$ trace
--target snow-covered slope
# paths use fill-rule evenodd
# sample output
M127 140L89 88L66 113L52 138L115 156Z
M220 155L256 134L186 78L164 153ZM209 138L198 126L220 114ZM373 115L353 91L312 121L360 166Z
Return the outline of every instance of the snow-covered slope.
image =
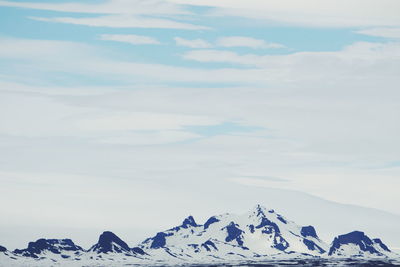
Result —
M258 205L243 215L225 214L210 217L204 224L198 224L192 216L187 217L180 225L159 233L145 240L137 246L133 248L112 232L106 231L101 234L97 242L87 251L76 245L69 239L41 239L29 243L26 249L17 249L11 252L4 247L0 246L0 266L46 266L50 265L73 266L118 266L126 264L148 264L153 265L171 263L201 263L245 261L259 261L301 259L317 259L334 260L342 258L357 257L364 259L375 258L389 258L398 257L379 239L371 239L362 232L357 231L336 237L330 246L319 238L314 226L301 226L270 209Z
M75 245L71 239L40 239L34 242L29 242L28 247L24 249L17 249L13 251L14 254L22 256L36 258L45 257L51 254L60 255L58 256L64 258L68 258L74 255L79 255L84 250L79 246Z
M393 254L387 246L379 239L371 239L366 235L362 232L358 231L353 231L353 232L336 237L332 243L328 253L329 256L344 257L379 257L390 256Z
M264 257L270 255L300 253L317 256L326 252L328 248L327 244L320 240L317 235L315 229L311 226L300 226L278 214L273 210L267 210L258 204L254 209L247 213L242 215L226 214L211 217L202 225L197 224L191 216L185 219L181 225L165 231L157 233L155 236L144 241L140 246L151 255L153 254L158 255L165 253L171 256L183 259L203 259L208 258L229 259L256 258Z

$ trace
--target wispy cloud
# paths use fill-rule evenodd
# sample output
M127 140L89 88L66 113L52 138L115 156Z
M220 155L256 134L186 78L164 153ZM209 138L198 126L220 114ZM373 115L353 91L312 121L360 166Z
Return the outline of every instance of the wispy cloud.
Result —
M343 48L342 50L333 52L329 51L323 52L299 52L281 55L273 55L267 54L263 55L255 54L241 54L236 52L224 50L195 50L189 51L183 54L183 58L203 62L215 62L254 66L265 69L265 73L277 79L297 78L301 80L307 77L311 79L317 79L319 74L329 75L335 73L341 78L359 75L364 75L366 70L372 68L376 70L370 74L374 74L388 75L393 77L388 69L383 68L387 60L397 62L400 47L399 43L385 43L357 42ZM359 64L363 61L368 61L371 65L365 66ZM324 71L319 68L327 62L331 64L324 67ZM273 76L279 73L284 74L281 76ZM387 68L393 68L387 65ZM285 72L290 70L290 73Z
M356 33L366 35L378 37L389 38L395 39L399 39L400 37L400 28L389 28L386 27L382 28L372 28L356 31Z
M271 57L270 55L266 56L263 56L252 54L239 55L238 53L230 51L222 50L212 50L209 49L205 50L195 50L189 51L183 54L183 58L190 60L193 60L201 62L215 62L236 64L245 65L261 66L265 65L266 60L268 62L267 58Z
M6 39L2 38L0 44L0 57L10 59L19 59L24 60L23 67L31 63L35 71L34 76L46 75L50 72L59 72L91 76L115 75L120 81L139 82L192 82L225 83L229 82L250 83L266 82L266 77L262 75L263 71L258 69L218 68L220 69L193 68L157 63L139 63L134 61L122 60L118 60L104 56L102 49L88 45L72 42L20 39ZM207 76L207 80L203 79Z
M191 39L193 40L186 39L179 37L175 37L174 39L176 43L177 44L175 45L188 47L193 48L208 48L212 47L212 44L202 39Z
M89 26L96 27L125 28L149 28L172 29L199 30L204 30L209 29L208 27L186 23L176 21L168 19L156 18L145 17L141 17L129 15L106 15L108 16L88 17L83 17L79 18L75 17L54 17L50 18L46 17L30 17L31 19L39 21L72 24Z
M147 1L135 0L110 0L100 1L96 3L88 4L90 3L82 3L82 1L73 1L64 3L44 2L26 2L6 1L0 0L0 6L15 7L21 8L53 11L60 12L80 13L103 14L124 14L147 15L185 15L192 14L181 5L166 1L158 0Z
M327 77L336 77L330 83L342 82L346 81L349 85L353 83L368 85L375 81L373 77L380 77L379 80L384 79L386 85L394 83L399 76L395 74L397 69L399 45L395 43L377 43L359 42L346 47L342 51L330 52L300 52L284 55L272 55L240 54L229 51L206 50L190 51L183 55L188 59L204 62L216 62L238 64L239 67L214 68L186 67L156 63L139 63L134 61L120 60L107 57L101 49L80 43L55 41L16 39L3 39L0 45L0 56L7 59L21 59L33 63L35 72L33 75L37 78L40 72L44 75L57 72L85 75L113 75L122 81L149 82L193 82L226 83L271 84L279 85L286 84L295 84L299 82L311 82L321 79L330 79ZM248 65L252 68L243 69L239 65ZM23 66L26 67L29 63L25 62ZM369 79L362 78L367 74ZM18 61L15 66L18 70ZM366 66L364 62L370 62ZM327 66L326 62L331 62Z
M190 5L214 7L209 14L220 16L238 16L247 18L263 20L267 23L279 23L288 25L318 27L355 27L378 26L400 26L400 16L397 14L400 9L400 2L396 0L385 0L379 1L379 6L375 0L326 0L328 1L312 0L295 1L289 0L271 0L267 1L259 0L238 1L224 0L215 1L213 0L169 0L170 2Z
M379 192L384 191L387 201L395 199L395 195L397 194L397 190L389 185L393 183L397 183L396 178L392 173L385 173L380 176L373 172L366 171L358 173L356 172L347 174L332 170L330 173L318 173L303 175L295 175L296 178L289 181L283 181L249 177L242 177L229 179L232 182L248 186L270 188L278 188L290 190L298 190L309 193L316 196L323 197L330 200L338 201L334 192L338 192L342 190L340 202L350 203L354 203L354 195L357 194L362 198L364 203L369 202L369 197L378 191ZM365 187L360 194L358 187L349 187L343 188L343 185L348 183L355 184L367 183L370 185ZM387 183L382 183L382 178Z
M83 138L93 143L144 145L168 143L182 141L200 137L201 136L183 129L187 126L196 125L210 125L219 124L221 120L205 116L201 116L156 112L113 111L95 107L79 107L64 103L63 98L57 98L42 94L36 94L32 96L26 96L16 93L0 91L2 114L7 114L7 116L0 115L2 123L0 127L0 135L4 135L35 138L49 138L53 137L76 138ZM24 103L25 109L21 110L15 103Z
M263 40L253 38L249 37L239 36L232 36L228 37L222 37L217 40L216 45L222 47L247 47L255 49L261 49L280 48L284 48L285 46L281 44L275 43L269 43Z
M178 46L183 46L193 48L199 48L199 49L203 48L221 47L230 48L241 47L245 47L253 49L263 49L284 48L285 46L281 44L267 42L264 40L249 37L241 36L232 36L228 37L221 37L217 39L213 44L203 39L192 39L192 40L179 37L173 38Z
M100 35L100 40L103 40L121 42L127 43L135 45L152 44L160 44L160 42L155 38L147 36L136 35L130 34L125 35L123 34L104 34Z
M170 17L174 17L188 15L192 14L181 5L161 0L146 1L134 0L130 1L122 0L109 0L98 3L93 3L89 4L77 2L64 3L28 2L0 1L0 6L15 7L30 9L48 10L57 12L97 14L99 16L83 17L30 17L35 20L46 22L55 22L100 27L125 28L152 28L183 29L191 30L200 29L208 29L207 27L178 21Z

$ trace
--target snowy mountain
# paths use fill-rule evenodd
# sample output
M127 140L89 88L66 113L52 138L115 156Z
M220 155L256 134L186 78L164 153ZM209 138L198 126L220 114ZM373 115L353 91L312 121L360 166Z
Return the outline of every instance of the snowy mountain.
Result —
M350 257L367 257L391 255L391 252L387 246L379 239L371 239L362 232L358 231L354 231L345 235L341 235L335 238L331 246L328 254L329 256Z
M98 242L89 249L88 252L103 253L123 253L129 255L144 255L145 253L141 248L137 247L131 248L122 240L116 235L113 233L109 231L104 231L100 236Z
M13 251L14 254L23 256L27 257L38 258L42 256L46 257L45 256L51 253L56 254L62 255L60 256L64 258L69 258L73 254L78 254L84 250L81 247L74 244L74 242L70 239L40 239L34 242L29 242L28 247L24 249L17 249Z
M313 226L300 226L278 214L273 210L267 210L258 204L254 209L243 215L225 214L211 217L202 225L197 224L191 216L185 219L181 225L157 234L153 237L146 240L140 245L147 253L158 255L165 253L180 259L210 259L214 258L221 259L229 258L231 259L258 258L270 255L300 253L315 256L321 255L327 251L328 245L319 239Z
M336 237L330 245L321 240L313 226L301 226L270 209L258 205L247 213L238 215L228 213L211 217L203 224L198 224L192 216L187 217L180 225L158 233L142 242L137 246L132 248L115 234L109 231L103 232L100 236L97 243L86 251L69 239L41 239L29 243L26 249L17 249L11 252L4 247L0 246L0 266L14 266L45 265L58 263L62 265L95 266L99 264L147 264L188 263L243 262L252 261L261 262L274 260L317 259L332 260L355 257L365 259L377 258L386 259L397 257L380 239L371 239L362 232L356 231Z

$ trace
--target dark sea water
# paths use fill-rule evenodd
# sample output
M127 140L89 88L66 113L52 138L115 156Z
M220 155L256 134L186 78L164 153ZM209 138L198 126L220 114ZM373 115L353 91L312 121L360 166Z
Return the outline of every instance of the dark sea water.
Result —
M288 260L286 261L282 260L278 261L256 262L251 262L235 264L200 264L188 265L185 264L173 266L176 267L237 267L265 267L288 266L308 266L312 267L317 266L363 266L367 267L378 266L400 266L400 261L386 260L355 260L351 259L337 260L311 259L313 260ZM173 267L171 266L164 266L167 267ZM160 265L156 267L161 267Z

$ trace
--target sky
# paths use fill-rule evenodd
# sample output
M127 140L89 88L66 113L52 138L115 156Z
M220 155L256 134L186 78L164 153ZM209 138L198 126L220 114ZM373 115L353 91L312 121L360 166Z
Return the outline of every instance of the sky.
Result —
M353 230L364 230L385 240L390 246L400 248L400 123L400 15L400 0L218 0L119 0L55 1L38 0L8 1L0 0L0 240L0 244L12 249L24 247L27 242L40 237L71 238L86 247L94 243L103 230L113 230L132 246L161 230L177 225L191 213L201 224L211 215L228 212L243 213L258 203L274 209L300 224L316 226L328 243L336 235Z

